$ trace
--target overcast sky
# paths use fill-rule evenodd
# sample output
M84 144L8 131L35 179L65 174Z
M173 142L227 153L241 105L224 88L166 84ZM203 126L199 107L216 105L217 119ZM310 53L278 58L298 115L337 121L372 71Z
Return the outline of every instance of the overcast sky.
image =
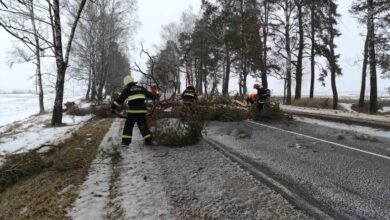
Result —
M346 95L351 92L355 92L359 91L360 85L360 73L361 75L360 64L355 66L354 62L362 58L361 57L363 46L363 39L359 35L363 32L363 28L358 25L355 19L349 15L348 10L351 1L339 0L340 5L339 12L343 15L340 21L339 28L343 35L337 41L338 47L337 52L341 54L340 64L343 69L343 76L337 79L338 89L342 95ZM161 45L160 34L161 26L172 21L179 21L182 12L191 5L196 13L198 12L201 4L201 0L138 0L138 11L139 19L142 24L135 39L135 44L143 40L147 48L152 51L154 45ZM0 91L25 90L34 90L34 80L29 78L34 74L34 66L30 64L22 64L14 65L11 70L6 63L7 51L11 50L14 41L2 30L0 30ZM283 88L282 83L271 79L270 87L276 93L281 93ZM309 65L305 69L306 73L303 88L303 93L307 95L309 87ZM390 80L385 80L378 78L378 89L383 91L390 86ZM329 82L324 89L317 82L316 89L319 93L331 94ZM139 52L130 52L135 60L139 59ZM53 66L45 67L44 71L53 71ZM235 81L232 81L231 89L236 89ZM250 89L254 80L249 80L248 85Z

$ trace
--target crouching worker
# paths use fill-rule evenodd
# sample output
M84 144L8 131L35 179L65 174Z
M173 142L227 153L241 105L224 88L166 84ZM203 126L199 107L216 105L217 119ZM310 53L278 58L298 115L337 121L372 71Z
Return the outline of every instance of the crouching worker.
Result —
M254 93L251 93L246 99L246 104L249 105L249 104L253 105L256 101L256 95L258 94Z
M153 96L152 101L153 99L153 103L158 102L160 99L160 94L156 84L154 82L153 84L152 82L151 87L149 91Z
M264 108L265 104L269 102L270 98L270 90L266 88L262 87L262 85L257 83L255 83L253 87L253 88L257 90L256 100L257 104L257 106L258 110L262 111Z
M125 89L121 93L117 99L112 103L111 107L111 111L114 112L117 107L118 107L128 99L128 105L127 116L123 131L122 142L122 147L128 147L132 140L132 131L136 122L144 139L146 145L151 145L152 137L147 124L146 119L146 115L147 111L145 103L145 98L153 98L152 94L144 88L136 83L131 76L126 76L123 81L124 81Z

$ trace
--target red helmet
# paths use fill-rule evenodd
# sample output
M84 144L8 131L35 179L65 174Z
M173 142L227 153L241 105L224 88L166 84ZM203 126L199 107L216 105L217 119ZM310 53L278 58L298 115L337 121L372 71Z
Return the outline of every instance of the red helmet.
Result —
M186 87L189 88L193 89L195 87L191 84L190 84Z
M260 89L261 88L261 84L257 83L256 82L253 86L254 89Z

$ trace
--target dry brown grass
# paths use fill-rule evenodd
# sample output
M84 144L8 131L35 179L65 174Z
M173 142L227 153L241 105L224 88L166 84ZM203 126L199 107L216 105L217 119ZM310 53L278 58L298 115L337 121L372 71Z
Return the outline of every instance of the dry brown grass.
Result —
M42 163L46 165L45 167L18 179L15 183L8 184L0 195L0 219L66 219L67 210L73 203L77 196L77 189L84 181L91 162L95 157L97 153L99 144L110 126L112 121L110 118L97 121L92 121L87 124L78 130L73 137L66 140L61 144L61 147L44 155L40 155ZM88 142L86 139L87 134L93 134ZM13 162L12 158L5 163L9 164ZM29 154L35 154L31 152Z
M332 109L333 105L333 100L328 98L316 98L312 99L308 98L301 98L303 99L293 100L292 101L291 105L296 106L306 107L315 108L328 109Z

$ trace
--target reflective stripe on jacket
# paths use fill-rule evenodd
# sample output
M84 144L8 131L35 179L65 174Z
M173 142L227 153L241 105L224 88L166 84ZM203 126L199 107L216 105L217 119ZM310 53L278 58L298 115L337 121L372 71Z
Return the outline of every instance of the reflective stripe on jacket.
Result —
M112 105L113 110L114 109L120 105L127 99L129 108L127 112L130 113L146 113L147 111L145 103L145 99L148 98L153 98L153 95L147 90L141 86L136 85L135 83L129 83Z

